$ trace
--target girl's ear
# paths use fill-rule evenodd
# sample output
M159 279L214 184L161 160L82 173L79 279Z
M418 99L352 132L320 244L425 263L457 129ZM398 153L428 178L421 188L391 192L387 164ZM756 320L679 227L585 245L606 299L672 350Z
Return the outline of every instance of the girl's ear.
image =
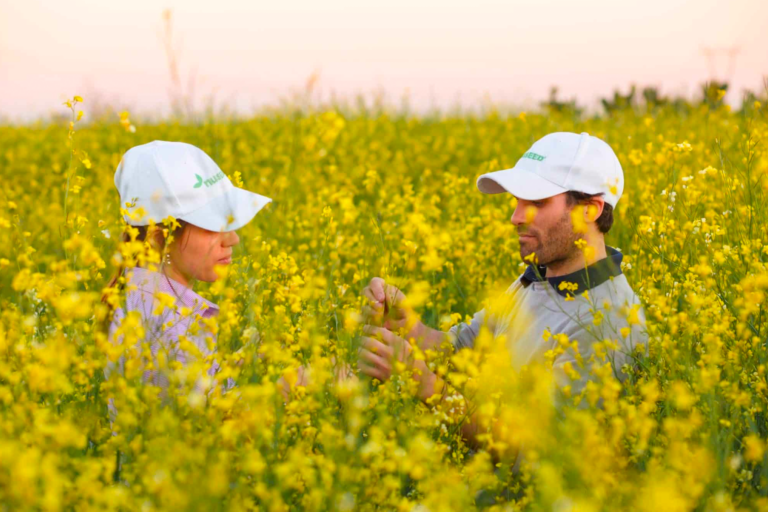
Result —
M165 238L161 227L157 226L150 230L147 238L151 246L158 252L162 252L165 244Z

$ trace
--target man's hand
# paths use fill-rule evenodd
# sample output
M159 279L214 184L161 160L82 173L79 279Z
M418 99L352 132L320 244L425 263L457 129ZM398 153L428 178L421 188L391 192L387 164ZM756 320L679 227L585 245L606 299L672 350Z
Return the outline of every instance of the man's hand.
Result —
M397 287L387 284L382 278L374 277L363 291L363 295L369 301L370 305L363 308L363 315L367 324L371 325L382 326L386 329L393 331L405 328L409 329L405 337L418 340L419 347L423 350L438 348L445 338L445 333L429 327L418 319L414 317L415 313L405 306L406 297Z
M387 329L373 326L366 326L364 332L370 336L361 337L361 347L358 364L360 372L383 382L390 379L395 362L403 363L413 370L413 378L419 382L419 396L424 400L433 394L435 374L430 371L423 360L416 360L411 356L412 348L409 342L393 333Z
M370 301L370 305L363 308L363 315L366 319L366 323L373 325L382 326L386 329L394 331L404 328L408 329L407 338L423 338L429 329L415 316L414 311L405 305L406 297L397 287L388 284L381 278L375 277L363 291L364 297Z
M363 308L363 313L368 322L377 325L382 325L388 329L394 330L402 328L406 323L406 312L402 306L402 304L406 297L397 287L387 284L382 278L374 277L366 288L363 289L363 296L370 301L370 305Z
M395 361L406 362L411 352L412 348L408 342L387 329L368 325L364 327L365 334L370 335L361 337L361 347L358 366L361 372L383 382L390 378Z

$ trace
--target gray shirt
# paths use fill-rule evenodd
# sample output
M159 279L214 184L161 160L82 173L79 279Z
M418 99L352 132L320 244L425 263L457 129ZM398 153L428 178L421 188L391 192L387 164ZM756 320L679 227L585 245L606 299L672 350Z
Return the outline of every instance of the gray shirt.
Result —
M612 362L615 376L620 380L627 378L621 367L634 361L630 354L640 342L647 348L647 333L645 327L645 316L639 300L622 273L620 265L622 256L616 249L606 247L607 257L580 271L564 276L546 279L544 267L530 267L507 290L500 306L487 308L475 314L470 324L459 324L450 330L449 337L456 350L473 347L482 327L486 326L494 337L504 335L513 361L513 368L518 369L525 365L546 362L545 354L559 345L558 335L565 334L571 342L576 341L583 365L578 364L576 352L570 347L554 358L553 367L556 383L561 386L570 386L573 394L579 393L590 378L590 359L596 351L601 352L600 343L607 339L615 343L616 347L605 351L608 360ZM579 379L572 379L566 370L567 362L579 375Z

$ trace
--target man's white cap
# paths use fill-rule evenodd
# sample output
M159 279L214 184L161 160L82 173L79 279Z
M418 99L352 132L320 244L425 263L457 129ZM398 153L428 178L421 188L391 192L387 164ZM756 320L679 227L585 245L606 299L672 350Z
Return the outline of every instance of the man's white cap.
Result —
M508 192L518 198L528 200L541 200L569 191L575 191L590 194L602 194L605 202L615 207L622 194L624 186L623 170L617 157L609 145L600 139L585 133L556 132L547 135L535 142L528 152L523 154L513 168L489 173L480 176L477 181L477 187L481 192L491 194Z
M121 207L129 210L129 215L124 215L126 222L135 226L148 225L150 220L159 223L170 216L211 231L234 231L247 224L271 199L243 189L235 187L214 161L202 150L190 144L178 142L155 141L134 147L126 152L117 168L114 180L121 199ZM140 216L130 214L141 207L146 214ZM132 208L126 207L126 203L136 203Z

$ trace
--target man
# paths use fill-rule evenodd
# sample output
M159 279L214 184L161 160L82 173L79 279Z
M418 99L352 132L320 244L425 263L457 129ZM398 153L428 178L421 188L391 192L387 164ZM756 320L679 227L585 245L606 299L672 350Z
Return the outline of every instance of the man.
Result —
M514 306L500 313L479 311L469 325L461 324L444 333L417 321L405 336L417 340L422 349L437 348L447 339L455 350L470 349L484 324L495 336L504 335L516 369L532 363L544 363L546 352L556 348L565 334L570 342L577 341L578 353L573 349L559 351L553 362L555 381L575 394L581 391L590 377L588 365L577 363L589 361L598 344L609 338L616 346L608 349L615 375L620 379L627 377L621 368L631 361L631 354L637 345L646 342L643 311L620 266L622 253L605 245L604 236L612 226L614 209L623 192L623 172L618 159L607 143L586 133L552 133L537 141L519 160L514 168L481 175L476 183L481 192L491 194L510 192L518 201L511 220L518 232L521 258L532 263L506 292ZM362 293L372 302L368 314L380 318L386 310L390 319L382 327L366 326L367 337L363 337L359 366L362 373L383 381L391 375L394 359L414 364L414 376L419 382L419 397L425 401L445 385L422 361L407 357L412 346L389 329L403 328L406 322L402 292L375 277ZM466 425L462 432L471 442L476 431L473 425Z

